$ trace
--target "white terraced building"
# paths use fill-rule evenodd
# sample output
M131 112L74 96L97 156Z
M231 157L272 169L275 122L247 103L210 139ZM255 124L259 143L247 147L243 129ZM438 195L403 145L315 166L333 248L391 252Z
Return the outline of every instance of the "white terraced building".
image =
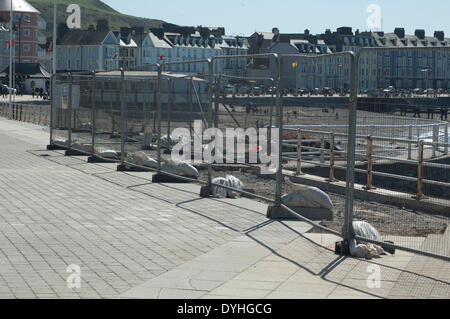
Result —
M247 55L248 48L242 39L229 36L218 37L212 36L208 38L204 38L197 32L188 36L184 36L178 33L164 33L164 37L160 39L154 34L150 32L146 36L142 43L142 56L140 59L141 64L148 64L191 61L203 60L215 57L224 56L228 56ZM245 59L226 63L220 61L214 65L214 73L223 73L233 76L245 76L246 72L247 62ZM206 74L208 71L207 63L196 63L194 64L185 64L173 65L165 69L165 71L178 72L182 72L186 74Z

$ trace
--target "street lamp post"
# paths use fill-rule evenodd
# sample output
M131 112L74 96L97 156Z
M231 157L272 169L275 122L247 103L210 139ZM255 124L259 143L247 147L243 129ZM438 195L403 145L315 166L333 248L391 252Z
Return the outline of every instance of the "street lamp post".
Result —
M12 78L13 74L12 74L13 54L13 26L13 9L12 4L13 6L12 0L10 2L10 39L9 43L10 53L10 57L9 78L9 118L12 119L12 84L13 86Z
M53 75L57 74L56 73L56 48L57 28L57 5L56 0L54 0L53 20L53 53L52 70ZM52 89L53 91L53 86Z

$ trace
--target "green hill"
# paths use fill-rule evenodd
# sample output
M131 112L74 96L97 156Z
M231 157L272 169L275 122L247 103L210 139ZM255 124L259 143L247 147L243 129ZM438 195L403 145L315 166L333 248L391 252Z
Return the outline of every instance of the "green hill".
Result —
M110 29L118 31L120 27L138 26L142 26L147 29L161 26L164 21L152 19L136 17L123 14L115 10L106 4L99 0L57 0L57 20L59 24L65 22L70 13L66 13L66 9L69 4L75 3L81 6L81 21L83 29L87 29L90 24L96 25L97 19L100 18L108 18ZM26 0L32 5L41 12L41 15L47 23L47 31L51 32L53 24L53 0Z

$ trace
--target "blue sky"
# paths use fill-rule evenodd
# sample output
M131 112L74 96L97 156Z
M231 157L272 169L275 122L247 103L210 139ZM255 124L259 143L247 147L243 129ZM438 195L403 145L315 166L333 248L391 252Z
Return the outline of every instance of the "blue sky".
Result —
M228 34L250 35L255 31L271 31L274 26L278 27L281 32L303 32L307 27L313 33L323 32L327 27L333 30L341 26L350 26L361 31L368 30L366 21L370 14L366 11L369 4L377 4L381 9L383 29L388 32L393 32L394 27L404 27L407 33L413 33L415 29L421 28L426 30L427 35L431 35L436 30L442 30L446 32L446 37L450 37L450 2L446 0L342 0L314 0L310 1L296 0L227 0L223 1L211 0L169 0L165 1L133 0L128 1L118 0L102 0L120 12L132 15L163 20L180 25L224 26Z

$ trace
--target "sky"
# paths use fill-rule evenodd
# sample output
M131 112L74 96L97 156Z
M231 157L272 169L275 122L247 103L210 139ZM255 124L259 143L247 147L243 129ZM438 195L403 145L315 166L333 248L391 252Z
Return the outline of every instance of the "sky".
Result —
M330 0L314 0L310 1L298 0L226 0L222 1L212 0L169 0L165 1L145 0L102 0L119 12L136 16L157 19L180 25L196 26L200 25L213 27L224 26L228 35L250 35L256 31L263 31L270 32L273 27L278 27L282 33L301 33L307 28L314 34L323 32L328 28L334 30L338 27L345 26L350 26L361 31L378 29L380 27L387 32L393 32L395 27L404 27L409 34L413 34L415 29L425 29L428 36L433 34L435 30L441 30L446 33L446 37L450 37L450 25L449 21L450 5L448 0ZM380 9L380 19L371 19L372 23L368 24L366 20L376 12L367 12L368 7L373 4L377 5Z

